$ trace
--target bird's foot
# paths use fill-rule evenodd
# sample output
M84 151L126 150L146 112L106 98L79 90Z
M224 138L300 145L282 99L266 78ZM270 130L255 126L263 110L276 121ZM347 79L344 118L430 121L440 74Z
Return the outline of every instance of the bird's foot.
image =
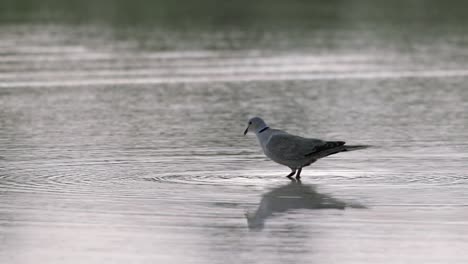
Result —
M292 179L292 177L296 174L296 170L292 170L291 173L286 176L287 178Z
M297 181L295 182L301 183L301 177L300 176L296 176L295 180Z
M292 177L288 176L287 178L292 182L296 183L300 183L301 182L300 179L299 179Z
M300 177L301 179L300 175L302 171L302 168L299 168L296 175L296 180L299 181L300 181Z

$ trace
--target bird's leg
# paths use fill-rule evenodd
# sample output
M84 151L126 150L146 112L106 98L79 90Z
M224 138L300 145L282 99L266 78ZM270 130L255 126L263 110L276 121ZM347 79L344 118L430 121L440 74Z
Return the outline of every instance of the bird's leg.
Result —
M287 178L291 179L292 175L293 177L294 175L296 172L297 171L292 169L291 173L286 176Z
M302 178L300 176L302 169L303 168L299 168L296 175L296 179L300 180L298 179Z

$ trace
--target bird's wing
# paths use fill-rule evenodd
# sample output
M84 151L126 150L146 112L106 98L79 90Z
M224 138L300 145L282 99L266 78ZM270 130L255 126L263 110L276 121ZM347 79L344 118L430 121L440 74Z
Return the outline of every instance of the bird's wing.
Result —
M306 156L316 156L323 157L343 151L343 147L340 147L345 145L345 141L326 141L321 145L316 147L315 150L310 153L306 154Z
M284 160L298 160L303 159L308 156L319 151L328 143L322 140L309 138L305 138L288 134L277 134L272 136L271 136L267 144L266 143L266 148L270 153L272 155L279 159Z

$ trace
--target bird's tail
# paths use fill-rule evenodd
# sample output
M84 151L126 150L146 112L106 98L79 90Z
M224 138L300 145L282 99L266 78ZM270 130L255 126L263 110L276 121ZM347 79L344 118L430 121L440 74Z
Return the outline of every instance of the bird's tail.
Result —
M372 147L371 145L344 145L344 149L341 151L352 151L357 150L364 149Z

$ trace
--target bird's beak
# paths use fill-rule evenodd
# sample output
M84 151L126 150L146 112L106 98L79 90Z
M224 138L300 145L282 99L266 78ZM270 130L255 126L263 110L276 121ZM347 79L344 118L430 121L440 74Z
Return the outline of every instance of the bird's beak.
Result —
M244 137L248 132L248 130L249 126L245 129L244 133Z

